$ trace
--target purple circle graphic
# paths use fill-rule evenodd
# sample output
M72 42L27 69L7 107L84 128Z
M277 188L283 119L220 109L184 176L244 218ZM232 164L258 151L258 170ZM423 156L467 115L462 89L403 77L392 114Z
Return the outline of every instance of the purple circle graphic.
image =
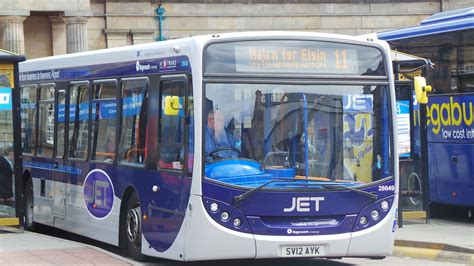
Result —
M94 217L100 219L105 219L109 215L112 210L114 202L114 191L112 183L109 176L102 170L98 169L93 169L87 176L84 182L84 199L86 207L89 213Z

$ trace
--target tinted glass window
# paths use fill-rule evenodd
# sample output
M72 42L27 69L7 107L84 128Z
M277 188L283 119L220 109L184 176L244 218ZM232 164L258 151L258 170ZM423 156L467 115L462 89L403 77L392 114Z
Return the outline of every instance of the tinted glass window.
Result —
M57 133L57 152L56 156L59 158L63 158L64 154L65 144L65 115L64 110L65 112L66 101L65 92L64 90L60 90L59 92L58 90L58 108L59 112L58 112Z
M28 153L35 153L36 137L36 99L37 91L36 87L32 86L26 86L21 88L21 100L22 122L22 144L23 152Z
M459 93L474 92L474 30L466 30L420 37L400 40L390 42L392 48L397 50L429 59L434 63L435 67L427 72L427 82L433 87L434 93Z
M120 136L119 154L120 162L122 163L138 165L144 165L147 153L145 149L146 145L147 117L147 108L148 102L147 83L147 79L142 79L138 80L128 80L122 82L122 130Z
M166 80L161 83L161 107L159 133L159 162L158 166L161 168L177 169L181 170L184 166L184 140L185 126L184 122L185 112L185 93L186 85L185 80ZM166 115L164 111L165 103L165 98L168 96L177 96L179 100L179 105L181 109L177 115Z
M116 122L117 107L115 93L116 87L115 83L111 82L110 83L100 84L94 86L93 114L92 133L93 146L92 159L109 162L113 162L115 158Z
M37 154L41 156L51 157L53 155L54 141L54 119L55 115L54 102L54 94L55 90L54 86L46 86L40 88L39 116L39 142Z
M89 96L88 87L85 85L73 85L70 90L69 119L69 158L75 158L86 159L88 154L88 128L89 106Z

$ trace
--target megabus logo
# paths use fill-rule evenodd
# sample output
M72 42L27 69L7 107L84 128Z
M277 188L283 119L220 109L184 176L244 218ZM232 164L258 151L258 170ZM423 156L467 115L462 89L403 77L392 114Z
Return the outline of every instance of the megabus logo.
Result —
M474 129L472 128L474 113L474 95L472 96L452 96L430 97L430 101L427 109L428 125L437 139L439 135L444 139L461 140L470 139L474 139Z

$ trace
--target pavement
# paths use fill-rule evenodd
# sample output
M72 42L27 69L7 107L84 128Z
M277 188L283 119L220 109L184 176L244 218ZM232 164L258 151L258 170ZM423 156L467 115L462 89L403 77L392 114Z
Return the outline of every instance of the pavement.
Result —
M21 232L17 229L3 226L0 230L0 265L16 265L20 264L51 265L77 264L90 265L140 265L132 260L90 245L28 231ZM423 220L404 221L403 227L397 229L393 256L456 263L468 265L474 265L474 224L432 219L428 224Z
M425 219L403 220L403 228L398 228L395 235L395 244L393 256L400 257L418 258L422 259L463 264L468 265L474 265L474 221L466 222L459 222L446 220L430 219L427 224Z
M66 265L70 264L93 265L135 265L134 261L120 256L97 247L91 246L86 244L27 231L22 232L18 229L3 227L0 230L0 265Z

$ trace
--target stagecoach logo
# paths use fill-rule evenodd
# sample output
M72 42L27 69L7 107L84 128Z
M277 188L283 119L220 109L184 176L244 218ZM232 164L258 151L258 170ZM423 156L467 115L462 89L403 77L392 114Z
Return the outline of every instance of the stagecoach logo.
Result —
M145 65L141 65L139 61L137 61L136 64L136 70L137 72L140 71L142 72L146 70L150 70L151 69L151 65L149 64Z
M87 176L84 182L84 199L86 207L88 211L94 218L99 219L105 219L111 212L113 208L114 200L114 192L113 185L110 178L107 173L102 170L98 169L93 169Z
M285 212L294 212L292 211L301 212L309 212L313 210L317 212L319 211L320 207L320 201L324 201L325 197L293 197L292 199L291 206L282 210Z

